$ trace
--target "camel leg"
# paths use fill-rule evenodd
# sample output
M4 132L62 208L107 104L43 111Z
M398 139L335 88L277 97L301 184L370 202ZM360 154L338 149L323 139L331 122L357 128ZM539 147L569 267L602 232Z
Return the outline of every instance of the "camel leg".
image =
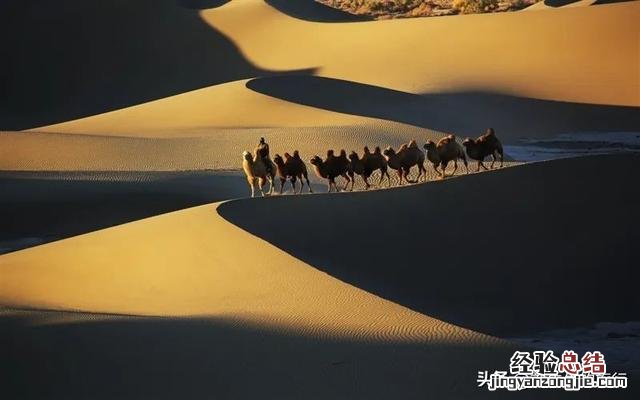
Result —
M462 159L464 163L466 169L466 173L469 174L469 169L467 160L465 155L463 153Z
M422 181L427 181L427 176L426 169L424 165L425 164L419 164L420 176L422 177Z
M497 159L496 154L495 156L495 151L492 155L492 161L490 165L490 169L494 169L494 165Z
M446 174L446 169L448 165L448 162L441 162L441 163L442 172L441 179L445 179L447 175Z
M363 179L365 183L365 190L368 190L370 187L370 185L368 181L368 177L366 176L367 175L363 176Z
M413 183L417 182L415 180L411 180L409 177L411 173L411 168L408 168L404 170L404 172L405 180L409 183Z
M251 189L251 198L255 197L255 178L251 178L247 177L247 181Z
M348 175L346 173L341 175L346 181L346 182L342 190L345 191L347 191L348 186L351 181ZM337 191L337 188L336 189Z
M455 175L456 172L458 167L457 162L457 160L454 160L454 169L452 173L452 176Z
M261 193L262 197L265 197L264 189L265 183L266 185L266 180L264 177L260 177L259 179L258 177L258 187Z
M397 173L399 177L399 185L401 186L403 183L403 172L401 168L397 170Z
M432 165L434 170L437 174L438 177L442 176L441 175L440 171L438 169L439 164L437 164L433 163Z
M483 164L483 161L479 161L478 164L479 162L479 168L480 166L486 171L488 171L487 167Z
M286 184L286 179L284 178L280 178L280 188L279 193L282 194L283 194L283 189L285 182Z
M296 194L296 188L297 178L296 176L292 176L291 178L291 182L293 190L293 193ZM300 192L302 191L302 187L303 183L301 179L300 181L301 185Z
M384 177L384 173L382 169L380 171L380 178L377 186L380 187L382 186L382 184Z
M307 183L309 193L313 193L313 191L310 184L309 179L307 174L304 174L304 177ZM302 192L302 187L301 190Z

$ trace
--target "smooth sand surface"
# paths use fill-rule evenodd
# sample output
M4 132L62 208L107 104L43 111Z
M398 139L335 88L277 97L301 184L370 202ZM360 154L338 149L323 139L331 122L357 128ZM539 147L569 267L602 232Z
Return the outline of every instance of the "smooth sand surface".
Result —
M0 304L14 308L57 309L150 316L138 317L5 310L2 321L12 363L2 365L11 383L2 390L32 398L59 393L72 397L172 397L180 393L190 398L207 392L232 397L305 397L388 398L392 397L421 398L428 394L442 398L487 397L496 395L474 387L476 370L506 368L513 346L505 342L443 321L451 321L485 332L500 334L593 322L637 319L638 300L632 293L638 274L629 264L631 247L636 241L638 189L626 184L637 172L637 156L604 156L534 164L436 183L377 192L238 200L183 210L0 256ZM573 196L560 197L568 179L572 179ZM527 396L563 396L562 392L528 392ZM40 385L24 388L29 376L37 376ZM95 387L106 375L114 380L105 387ZM474 216L476 210L492 210L482 217Z
M125 5L109 1L95 5L75 0L64 0L64 6L27 7L16 1L8 2L17 10L3 28L23 33L18 41L10 43L22 57L12 58L5 66L13 77L4 95L5 111L0 128L11 130L42 128L48 131L116 135L179 135L184 129L223 127L309 126L350 124L364 116L349 114L349 110L305 106L273 95L258 93L246 87L247 79L288 74L316 76L369 85L415 95L462 94L449 100L450 109L464 108L468 93L512 96L514 102L526 98L623 107L640 105L638 41L635 22L640 12L638 2L547 10L540 12L358 22L314 22L300 16L285 2L266 2L258 0L233 1L203 10L182 7L176 1L138 2ZM37 30L28 29L20 18L37 18L66 28L44 36ZM82 31L82 41L68 41L70 48L63 53L48 54L44 49L53 48L50 41L61 42ZM546 114L545 119L558 120L558 129L562 130L567 111ZM579 113L584 121L599 121L580 107L572 113ZM164 42L163 52L139 53L138 48L153 48ZM118 31L100 29L108 21L119 20ZM108 111L113 113L68 122ZM85 23L78 25L78 14ZM33 50L23 55L22 48ZM44 63L52 68L39 68Z

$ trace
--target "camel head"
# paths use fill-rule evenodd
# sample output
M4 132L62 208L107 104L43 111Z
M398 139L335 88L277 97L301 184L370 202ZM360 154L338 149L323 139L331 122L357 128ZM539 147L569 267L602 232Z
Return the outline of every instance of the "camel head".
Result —
M312 157L309 162L313 165L316 166L320 167L323 163L322 159L318 156L316 155Z
M392 157L396 155L396 154L395 150L391 147L390 146L384 149L386 150L383 151L383 155L387 157Z
M430 140L429 140L424 144L423 148L428 151L432 151L436 149L436 144L434 141Z
M359 158L358 154L354 151L353 151L348 155L349 160L354 161L358 161L359 159Z
M250 162L252 162L253 161L253 157L251 153L250 152L245 150L242 154L243 160Z
M284 161L282 157L278 154L277 153L274 157L273 161L277 166L281 166L284 165ZM285 155L286 157L286 154Z

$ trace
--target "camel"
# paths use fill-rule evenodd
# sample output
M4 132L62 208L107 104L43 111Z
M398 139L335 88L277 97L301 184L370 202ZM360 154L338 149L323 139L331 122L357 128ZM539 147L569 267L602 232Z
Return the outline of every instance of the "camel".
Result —
M360 175L364 181L365 185L365 189L369 189L370 185L368 181L368 176L366 175L364 162L359 158L358 154L353 150L349 155L350 164L350 168L348 172L351 179L351 191L353 191L354 184L355 180L355 174Z
M409 144L403 144L396 153L392 147L387 147L383 152L383 153L387 160L388 166L397 171L400 181L401 186L403 182L403 178L406 178L408 183L415 183L419 181L421 177L426 180L426 171L424 166L425 156L423 151L419 149L415 140L411 140ZM413 181L408 178L412 167L417 165L419 171L417 179Z
M362 161L364 165L364 169L365 175L368 179L376 170L380 170L380 179L377 186L381 186L383 178L386 175L388 182L388 186L390 186L390 178L388 172L388 168L387 161L383 155L380 147L376 146L372 154L369 149L366 145L363 150L363 154Z
M317 176L328 181L328 192L331 192L333 186L339 192L335 180L338 176L342 176L347 181L343 189L346 190L351 180L348 175L349 169L349 164L345 150L341 151L341 156L336 157L333 150L329 150L327 153L327 157L324 161L317 155L313 157L310 161L314 168L314 170ZM344 160L342 155L344 152Z
M437 144L430 140L424 145L427 155L427 159L431 162L436 173L443 179L446 177L446 167L450 161L454 161L454 169L452 175L454 175L458 167L457 162L458 159L464 160L463 161L468 174L469 172L467 160L463 147L458 143L457 143L454 135L451 134L439 140ZM442 169L442 174L438 169L439 165Z
M257 185L263 197L266 195L263 189L267 181L270 183L269 196L273 191L273 180L275 176L274 172L275 168L271 168L271 173L268 172L267 166L263 159L259 157L255 157L247 151L242 152L243 160L243 169L250 187L251 187L251 198L255 197L255 186Z
M274 160L276 167L278 176L280 180L280 194L282 194L284 185L288 179L290 179L294 194L296 193L296 180L299 179L301 184L300 191L301 195L304 185L304 180L306 180L309 192L313 193L308 177L308 174L306 166L300 157L299 153L296 149L292 157L289 153L284 153L284 159L278 154L275 155Z
M496 155L500 155L500 167L503 167L504 155L502 144L497 137L493 128L488 128L486 133L476 139L467 138L463 141L463 145L466 149L467 155L471 158L478 161L477 171L480 171L480 167L484 168L484 170L488 170L486 166L483 163L485 158L490 155L492 156L492 161L490 167L492 170L497 159Z

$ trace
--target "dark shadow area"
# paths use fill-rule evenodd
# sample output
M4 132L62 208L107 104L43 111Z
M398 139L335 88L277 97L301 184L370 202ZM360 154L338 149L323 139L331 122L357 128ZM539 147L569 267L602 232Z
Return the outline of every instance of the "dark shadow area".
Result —
M591 5L596 5L609 4L625 2L635 1L637 0L597 0Z
M68 0L51 1L37 0L5 0L0 3L0 47L3 61L0 65L0 130L22 130L102 113L221 83L275 73L254 67L228 38L202 20L197 10L186 9L175 0L104 0L100 1Z
M576 131L640 131L640 112L634 107L598 105L540 100L488 93L470 92L419 95L360 83L323 77L290 75L286 76L254 79L247 82L247 87L254 91L280 99L309 106L344 113L384 119L447 132L454 132L461 136L479 135L488 127L493 127L505 142L512 142L523 136L541 137Z
M222 175L203 172L92 173L23 173L0 172L0 218L2 225L0 232L0 253L4 253L144 218L163 213L212 202L247 196L248 192L245 179L239 175ZM111 180L101 181L100 176L108 176Z
M544 4L550 7L562 7L580 0L544 0Z
M615 155L560 160L523 166L436 183L368 193L308 196L297 198L275 198L249 204L243 201L225 203L217 209L225 219L332 276L365 290L431 316L489 334L512 337L545 330L585 326L604 321L640 321L640 298L636 295L640 274L637 267L636 244L640 242L640 187L635 184L640 176L640 157L633 155ZM296 215L284 222L282 215Z
M2 348L0 397L7 399L268 399L422 399L434 395L438 398L495 398L499 394L476 388L477 370L507 368L512 349L487 345L405 344L323 339L249 326L241 326L220 318L191 319L110 317L102 321L100 315L83 315L84 320L73 320L73 314L61 314L60 318L72 318L47 325L34 326L30 315L0 315L0 341ZM59 314L38 312L36 318L48 314Z
M231 0L178 0L178 3L182 6L186 8L193 9L203 9L214 8L219 7L229 2Z
M372 20L372 17L351 14L322 4L312 0L264 0L267 4L281 12L291 17L313 22L359 22Z

